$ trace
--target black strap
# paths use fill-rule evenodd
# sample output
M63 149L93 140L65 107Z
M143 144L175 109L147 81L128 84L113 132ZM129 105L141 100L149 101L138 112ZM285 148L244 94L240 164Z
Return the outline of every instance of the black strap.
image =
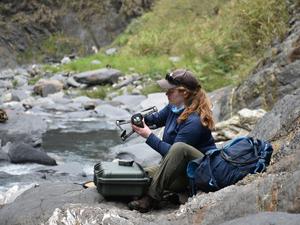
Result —
M214 176L212 172L211 165L211 155L209 155L207 156L208 162L208 168L211 179L209 182L209 186L210 186L218 190L220 189Z

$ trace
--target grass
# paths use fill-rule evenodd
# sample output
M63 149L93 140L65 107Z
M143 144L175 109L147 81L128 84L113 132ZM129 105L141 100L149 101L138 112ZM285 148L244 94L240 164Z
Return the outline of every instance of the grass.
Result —
M152 11L133 21L123 33L109 47L118 47L119 51L116 55L107 56L102 51L98 54L77 60L57 68L48 67L47 69L54 71L74 71L78 72L100 68L109 65L125 73L136 72L155 79L163 77L165 73L176 68L186 68L193 71L208 92L230 84L234 84L245 78L270 46L274 39L282 39L287 30L288 24L288 11L285 1L271 0L202 0L200 5L198 0L158 0ZM169 56L178 56L182 59L178 62L170 61ZM157 91L155 85L150 84L146 92ZM92 65L91 61L95 59L100 60L101 65Z

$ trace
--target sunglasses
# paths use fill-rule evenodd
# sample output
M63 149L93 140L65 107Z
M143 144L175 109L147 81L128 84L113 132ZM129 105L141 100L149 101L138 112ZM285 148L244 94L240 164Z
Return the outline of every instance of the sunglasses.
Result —
M177 86L181 84L181 83L180 81L175 79L172 75L174 74L172 73L167 73L165 77L166 80L170 83ZM184 76L187 71L185 70L183 74L180 76Z

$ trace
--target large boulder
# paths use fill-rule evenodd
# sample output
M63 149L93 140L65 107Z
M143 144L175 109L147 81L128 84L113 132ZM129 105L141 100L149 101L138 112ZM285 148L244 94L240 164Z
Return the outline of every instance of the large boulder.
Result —
M294 214L279 212L261 212L263 213L259 213L243 217L227 222L220 224L221 225L245 225L243 224L252 225L264 225L268 224L277 225L298 225L300 220L300 215L298 214Z
M49 156L40 148L35 148L30 145L26 143L19 143L15 144L12 144L8 152L8 155L12 163L35 163L47 165L57 165L55 160Z
M61 91L63 88L63 83L57 80L49 80L41 79L35 84L34 89L33 88L35 94L40 95L43 97L47 97L50 93L51 94Z
M95 85L112 84L116 83L118 80L118 79L122 74L119 70L113 69L103 68L101 69L90 71L80 73L73 76L75 81L79 83L81 83L89 85Z
M284 136L288 135L291 131L299 127L300 119L300 88L292 94L287 95L274 105L273 109L264 116L258 123L255 127L250 134L252 136L263 139L270 140Z
M43 117L37 115L29 114L23 111L13 110L7 109L6 112L8 116L8 120L0 126L0 136L2 141L2 145L6 145L7 142L16 143L21 143L19 142L27 143L33 146L35 146L41 142L41 138L43 133L47 130L47 124Z
M46 222L56 208L59 208L68 203L79 203L83 204L86 203L92 205L97 204L102 201L103 201L103 197L97 193L96 189L85 189L80 185L74 184L70 184L58 183L56 184L47 183L38 185L26 191L20 196L12 203L4 206L0 210L1 225L15 225L20 224L24 225L41 224Z

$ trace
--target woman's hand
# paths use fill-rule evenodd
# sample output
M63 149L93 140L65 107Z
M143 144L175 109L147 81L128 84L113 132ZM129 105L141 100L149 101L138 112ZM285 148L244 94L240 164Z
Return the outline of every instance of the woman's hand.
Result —
M149 127L145 124L144 119L143 122L144 127L142 128L137 126L133 124L131 124L132 126L132 128L136 133L145 138L148 138L152 132Z

